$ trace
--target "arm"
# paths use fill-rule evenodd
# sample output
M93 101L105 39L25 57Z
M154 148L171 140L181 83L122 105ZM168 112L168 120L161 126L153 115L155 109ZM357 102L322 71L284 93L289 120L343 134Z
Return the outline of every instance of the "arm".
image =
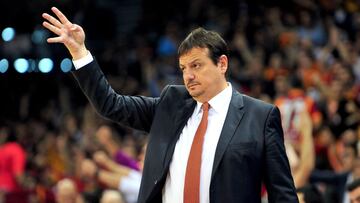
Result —
M298 201L297 196L295 190L294 183L291 175L289 163L285 152L283 132L281 125L280 113L277 107L273 107L269 114L266 122L264 131L265 137L265 168L264 180L268 193L268 197L269 203L297 203Z
M113 171L109 171L98 168L94 162L88 159L82 162L82 174L86 177L91 178L95 178L109 187L119 190L124 196L127 202L136 202L138 195L140 187L141 179L141 174L135 170L127 169L126 174L122 173L125 171L118 173Z
M112 160L102 151L99 151L94 154L93 159L96 163L104 167L112 172L119 174L123 176L127 176L130 173L131 169L122 165L118 164Z
M91 160L87 159L82 162L82 175L89 178L95 178L99 181L112 188L118 189L119 184L122 178L127 176L124 174L119 174L102 169L98 168L94 162Z
M141 175L139 172L132 170L127 176L123 176L119 174L110 172L105 170L99 170L98 175L97 177L99 181L104 183L110 187L119 190L123 195L127 202L137 202L137 199L139 192L141 180Z
M300 134L301 132L300 165L296 169L293 174L294 174L294 180L296 188L299 188L304 186L308 181L310 175L314 167L315 163L315 156L313 139L312 134L312 122L310 116L305 108L304 110L301 114L300 119L300 125L296 127L298 127Z
M121 122L132 127L140 130L149 131L152 121L158 99L143 97L135 97L118 95L110 86L96 62L95 60L74 73L74 75L79 83L80 86L92 104L100 114L107 118L116 122ZM48 21L43 23L43 26L58 36L46 40L50 43L63 43L70 53L73 59L76 60L86 57L89 53L85 45L85 34L82 28L78 25L71 23L57 8L53 7L51 10L54 12L58 19L46 13L41 16Z
M346 173L337 173L333 171L329 170L313 170L309 178L311 183L325 183L327 184L336 186L337 185L344 179L346 180L348 174Z
M126 96L117 94L111 87L96 62L94 61L79 70L72 72L78 82L82 90L98 113L106 118L107 118L116 122L120 122L131 127L148 132L150 129L155 112L156 107L159 101L159 98L152 98L140 96Z

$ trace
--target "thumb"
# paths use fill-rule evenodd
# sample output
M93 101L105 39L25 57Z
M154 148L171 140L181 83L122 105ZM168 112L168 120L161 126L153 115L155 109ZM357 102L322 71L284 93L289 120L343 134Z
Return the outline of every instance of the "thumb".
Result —
M71 28L70 29L71 31L75 31L76 32L81 31L81 27L80 26L76 24L72 24Z

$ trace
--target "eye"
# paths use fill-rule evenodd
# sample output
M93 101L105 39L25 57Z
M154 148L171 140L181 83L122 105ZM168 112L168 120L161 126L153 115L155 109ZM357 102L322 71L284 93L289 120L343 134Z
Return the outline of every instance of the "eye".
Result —
M197 69L201 67L201 64L199 63L195 63L191 66L196 69Z

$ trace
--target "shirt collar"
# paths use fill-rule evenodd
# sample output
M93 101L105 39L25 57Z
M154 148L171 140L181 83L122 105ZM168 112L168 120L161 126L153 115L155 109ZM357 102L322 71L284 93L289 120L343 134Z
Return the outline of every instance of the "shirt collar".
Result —
M232 87L231 83L227 82L228 86L223 90L207 102L210 104L210 109L212 109L217 113L225 113L227 112L227 108L223 108L228 106L230 102L232 94ZM196 114L200 113L201 111L201 107L203 103L197 101L197 105L195 110Z

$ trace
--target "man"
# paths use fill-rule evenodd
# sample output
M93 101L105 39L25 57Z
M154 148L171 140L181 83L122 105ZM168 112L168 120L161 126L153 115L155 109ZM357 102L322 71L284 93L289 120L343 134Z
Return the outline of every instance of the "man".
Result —
M56 192L55 194L57 203L83 203L84 201L82 197L78 192L75 183L70 179L66 178L61 180L56 184Z
M346 190L346 185L360 178L360 158L356 156L358 153L357 147L355 143L344 143L344 150L342 155L341 160L344 166L344 171L340 173L337 173L333 171L321 170L313 170L309 181L315 184L318 183L327 183L327 193L332 195L327 195L325 201L330 203L334 202L351 203L349 195Z
M126 166L135 170L139 171L139 163L127 153L126 153L122 150L124 149L120 147L120 141L116 138L118 138L118 136L114 131L111 126L107 125L101 125L97 130L95 133L97 139L101 147L106 150L109 155L113 158L113 160L119 164Z
M47 39L49 43L62 43L66 46L73 58L76 70L74 74L82 89L98 112L104 116L116 122L121 122L137 129L149 132L149 137L141 186L139 194L138 202L190 203L195 202L244 202L259 203L262 181L267 187L269 203L287 203L298 202L284 146L279 110L273 106L240 94L227 83L225 76L228 67L227 46L224 40L216 33L199 28L193 31L182 43L179 48L179 62L183 75L184 85L166 87L159 98L153 98L138 96L127 96L119 95L110 87L98 65L86 48L84 43L85 35L82 28L78 25L72 24L57 8L51 8L59 20L47 14L42 14L46 21L42 25L59 36Z
M107 190L105 191L104 191L100 201L100 203L124 203L124 202L121 195L118 191L114 190Z
M360 179L358 179L354 181L347 186L348 193L350 198L350 202L353 203L360 203Z
M87 159L84 160L81 165L82 175L88 178L95 178L102 183L111 188L119 190L123 196L127 203L132 203L137 202L137 197L138 197L142 174L138 171L128 167L119 164L114 161L109 157L102 151L97 151L93 156L93 160ZM101 166L102 167L98 167L97 164ZM141 159L140 162L144 162Z

